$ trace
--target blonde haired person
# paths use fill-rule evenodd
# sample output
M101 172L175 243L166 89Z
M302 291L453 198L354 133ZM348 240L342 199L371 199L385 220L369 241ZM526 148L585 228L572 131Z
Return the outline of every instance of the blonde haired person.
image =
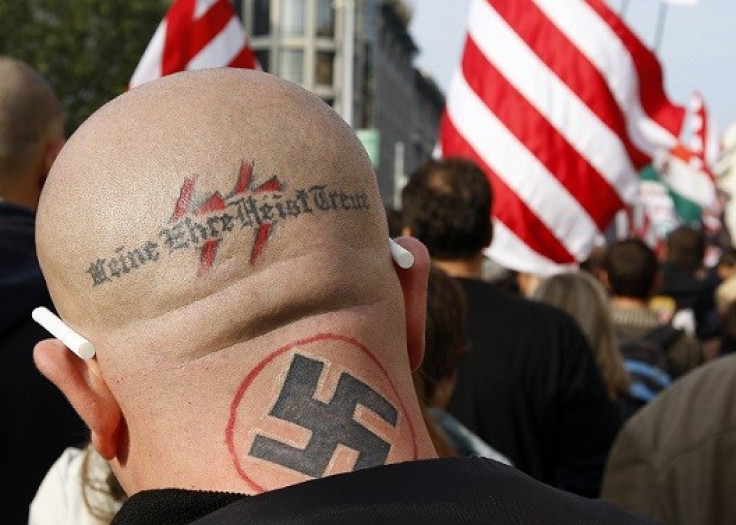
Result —
M559 308L574 318L588 340L610 398L614 400L629 394L629 376L616 342L607 294L600 282L585 272L571 272L554 275L547 278L536 288L533 298Z
M54 464L42 482L30 507L29 525L108 525L125 500L125 495L106 460L100 456L92 446L82 448L68 448Z

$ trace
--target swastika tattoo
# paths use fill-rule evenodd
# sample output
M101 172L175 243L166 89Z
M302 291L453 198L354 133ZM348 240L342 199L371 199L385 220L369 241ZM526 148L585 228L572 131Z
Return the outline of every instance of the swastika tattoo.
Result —
M185 178L167 223L158 232L156 237L133 247L119 246L108 257L99 257L90 263L86 271L91 277L93 287L107 284L160 261L169 255L187 249L199 251L198 276L205 275L214 264L220 242L235 231L251 229L256 233L248 255L251 266L257 262L277 224L302 216L333 212L352 212L371 209L368 197L364 191L349 192L322 184L316 184L291 191L274 175L261 184L254 182L254 162L242 161L232 190L224 195L217 191L207 195L196 195L197 174Z
M249 453L250 456L272 462L315 478L323 476L339 444L346 446L358 453L353 471L384 464L391 448L389 443L354 419L356 408L360 405L370 410L393 427L397 424L398 413L394 406L369 386L347 373L342 373L332 400L326 403L314 398L324 366L322 362L296 354L290 366L283 388L269 415L298 425L311 431L311 438L303 450L260 434L256 436Z

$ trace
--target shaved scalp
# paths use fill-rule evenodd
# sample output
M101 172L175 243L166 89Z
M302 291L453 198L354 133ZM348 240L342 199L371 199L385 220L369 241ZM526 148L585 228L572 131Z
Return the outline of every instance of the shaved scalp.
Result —
M61 126L62 114L60 105L48 83L34 70L29 66L12 58L0 56L0 190L16 181L30 170L39 157L44 140L52 126Z
M57 157L42 193L36 220L37 252L53 301L62 318L96 346L95 358L85 363L85 374L72 366L57 380L91 428L93 443L109 461L128 495L145 488L198 486L210 490L260 492L314 478L433 454L416 402L409 366L421 358L427 259L413 240L416 265L398 274L390 255L385 214L369 158L353 130L322 100L290 82L261 72L224 68L174 74L133 89L101 108L78 129ZM53 363L69 364L48 345L42 345Z
M141 323L164 318L190 319L194 310L218 317L197 320L220 328L218 341L202 341L202 347L226 346L237 339L248 339L314 312L353 306L378 300L370 278L384 278L391 265L382 265L379 273L372 266L385 251L386 237L382 207L368 158L350 128L320 99L292 84L263 73L224 69L175 75L135 89L103 107L76 132L57 159L42 196L37 225L38 253L55 303L68 320L106 335L128 328L137 335ZM311 266L324 269L311 275L273 274L284 262L312 259ZM249 299L247 316L241 309L207 308L208 302L217 303L244 294L247 283ZM339 266L355 270L329 273ZM350 280L351 273L371 277Z

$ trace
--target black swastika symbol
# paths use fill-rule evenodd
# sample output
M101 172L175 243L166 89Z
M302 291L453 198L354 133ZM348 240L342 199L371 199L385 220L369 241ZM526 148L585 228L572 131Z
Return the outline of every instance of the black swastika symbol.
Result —
M274 417L296 424L311 431L311 438L303 450L262 435L257 435L249 452L250 456L272 462L316 478L323 476L338 445L342 444L359 453L353 470L385 464L391 445L355 420L354 413L358 405L368 408L395 428L397 421L397 411L388 401L367 385L347 373L341 374L334 396L328 404L313 398L324 367L323 363L297 354L292 361L284 385L277 401L269 414Z

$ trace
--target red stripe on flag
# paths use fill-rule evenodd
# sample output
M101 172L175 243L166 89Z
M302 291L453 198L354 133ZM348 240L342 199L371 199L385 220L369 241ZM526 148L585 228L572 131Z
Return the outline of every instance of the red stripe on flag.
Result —
M196 0L176 0L170 8L166 16L166 31L162 65L162 76L184 70L191 57L190 44L190 37Z
M617 192L609 183L546 119L487 59L472 39L468 37L462 61L463 75L470 86L488 108L549 171L582 206L601 230L605 229L613 216L624 204Z
M639 170L651 162L651 158L633 145L628 134L625 117L602 74L590 60L561 32L531 0L488 0L488 2L529 47L576 95L600 120L620 138L634 166Z
M245 45L241 50L237 56L228 64L228 68L229 67L252 69L256 69L257 65L257 60L254 53L248 45Z
M167 27L162 68L162 76L185 70L189 62L200 52L224 29L235 14L234 10L228 0L218 0L199 20L194 20L196 0L177 0L172 5L166 17Z
M617 35L629 52L633 60L637 72L642 106L646 114L677 138L682 127L685 116L685 109L671 103L664 92L663 74L662 69L656 57L602 0L585 0L598 15Z
M192 53L188 60L193 59L196 55L210 43L216 35L223 31L233 17L237 16L231 4L228 0L218 0L215 4L211 6L201 18L193 21L193 27L191 37L190 52Z
M494 216L503 223L534 251L541 254L559 264L567 264L574 263L575 259L565 247L539 218L515 192L491 169L458 131L446 112L441 119L441 132L442 148L444 152L452 151L452 156L464 157L477 163L489 178L493 189L494 199Z

